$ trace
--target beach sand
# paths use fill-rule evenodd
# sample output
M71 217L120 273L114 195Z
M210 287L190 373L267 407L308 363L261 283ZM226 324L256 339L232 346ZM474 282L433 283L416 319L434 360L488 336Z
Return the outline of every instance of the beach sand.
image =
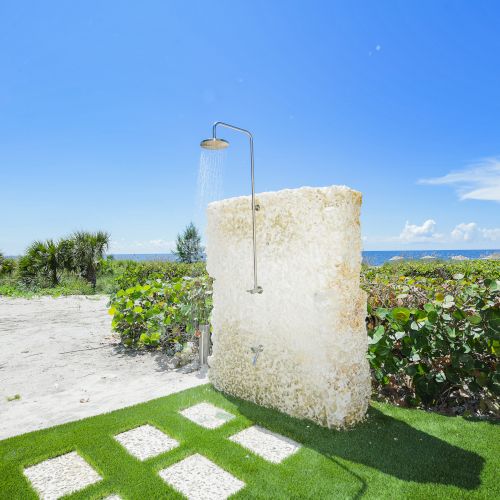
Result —
M163 396L208 382L205 374L198 372L187 374L170 369L162 352L140 353L127 351L118 345L118 337L110 331L111 318L107 313L107 296L70 296L57 298L43 297L32 299L0 298L0 439L107 412ZM18 394L20 399L8 400Z

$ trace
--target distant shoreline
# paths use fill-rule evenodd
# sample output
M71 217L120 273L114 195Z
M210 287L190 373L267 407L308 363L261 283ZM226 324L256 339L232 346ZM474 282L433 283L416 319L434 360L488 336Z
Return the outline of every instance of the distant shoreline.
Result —
M456 249L451 249L447 250L368 250L362 252L363 260L364 263L377 266L392 261L416 260L423 261L442 260L446 261L455 260L460 261L484 259L494 254L500 254L500 249L478 249L474 250ZM160 262L171 261L176 261L176 254L168 253L140 253L136 254L109 254L116 260L128 260L140 262L149 261L156 261ZM17 258L21 256L5 256L9 258Z
M402 260L422 260L422 257L432 257L424 260L454 260L453 257L458 257L463 258L457 260L476 260L483 259L491 255L500 253L500 249L483 249L475 250L454 249L450 250L404 250L362 251L363 262L373 265L380 265L391 260L395 257L402 257ZM175 254L113 254L113 257L117 260L150 261L176 261Z

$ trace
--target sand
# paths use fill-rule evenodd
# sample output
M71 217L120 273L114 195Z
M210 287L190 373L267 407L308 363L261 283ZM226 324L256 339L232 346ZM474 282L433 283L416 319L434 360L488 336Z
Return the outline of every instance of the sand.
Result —
M57 298L45 297L30 299L17 299L0 297L0 439L107 412L163 396L205 383L207 379L204 373L196 372L187 374L170 368L165 355L160 352L152 353L140 353L128 351L119 346L118 339L111 331L111 318L107 313L107 296L71 296ZM21 399L6 401L18 394Z

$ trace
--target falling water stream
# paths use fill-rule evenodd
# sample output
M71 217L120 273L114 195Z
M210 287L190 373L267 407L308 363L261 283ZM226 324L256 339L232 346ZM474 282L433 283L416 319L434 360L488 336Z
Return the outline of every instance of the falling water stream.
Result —
M205 211L208 204L213 201L220 200L223 194L223 166L226 156L226 152L221 150L201 150L197 184L196 218L201 226L205 227Z

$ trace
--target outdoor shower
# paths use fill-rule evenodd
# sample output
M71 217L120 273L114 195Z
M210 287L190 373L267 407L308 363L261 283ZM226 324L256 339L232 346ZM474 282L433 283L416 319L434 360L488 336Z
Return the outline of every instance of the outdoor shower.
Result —
M259 206L255 203L254 172L254 163L253 140L252 134L247 130L219 121L214 123L213 127L212 138L203 140L200 144L201 147L208 150L223 150L229 146L229 142L223 139L217 138L216 133L217 127L220 126L246 134L249 138L250 146L251 187L251 199L252 221L253 253L253 264L254 286L248 292L252 294L258 293L259 294L263 292L262 287L258 285L257 276L257 263L256 240L256 217L255 212L259 210Z
M221 150L230 146L227 141L217 137L217 127L221 126L246 134L250 141L252 219L249 214L250 196L244 196L214 201L207 206L206 240L207 272L213 280L211 320L200 340L200 353L206 353L211 342L211 354L200 362L209 364L209 379L217 390L263 406L276 409L298 418L308 419L327 427L346 427L364 419L371 395L370 369L366 354L368 342L365 323L367 302L366 293L360 287L361 255L362 244L359 220L362 197L360 193L345 186L307 187L260 193L257 205L254 189L253 137L250 131L221 122L215 122L212 137L201 142L201 147L208 150ZM253 262L254 284L249 293L262 294L257 279L256 230L257 216L259 225L259 278L261 283L272 283L272 294L268 289L260 300L250 300L242 290L241 283L246 281L252 269L249 235L253 232ZM213 160L218 161L220 155L214 155Z

